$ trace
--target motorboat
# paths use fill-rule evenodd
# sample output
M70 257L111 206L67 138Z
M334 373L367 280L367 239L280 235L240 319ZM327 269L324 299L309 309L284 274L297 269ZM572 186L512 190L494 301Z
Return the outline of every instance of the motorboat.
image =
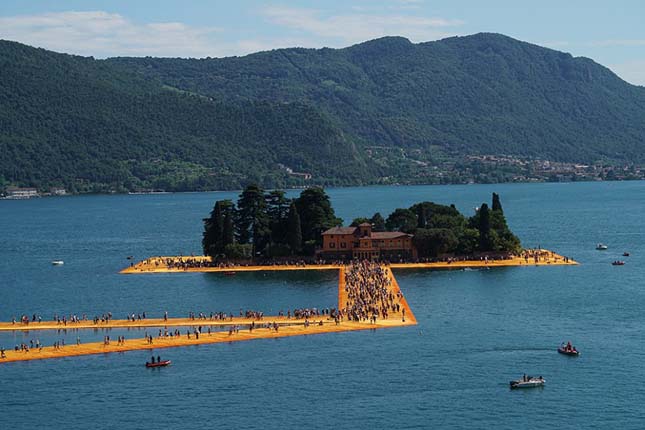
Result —
M564 348L566 347L559 347L557 351L561 354L571 356L579 356L580 354L580 352L574 347L573 347L570 349Z
M622 255L625 257L629 257L630 255L630 253L628 252L624 252Z
M615 260L617 261L613 261L611 264L615 266L620 266L625 265L625 262L620 260Z
M148 368L163 367L167 366L171 364L171 360L162 360L164 361L154 362L146 362L145 366Z
M542 376L538 377L527 376L529 377L524 377L518 380L510 381L510 388L513 389L526 388L530 388L541 387L545 385L545 380Z
M596 250L607 250L608 248L608 246L601 243L598 243L596 247Z
M52 265L57 266L64 265L64 261L62 260L53 260L51 263Z

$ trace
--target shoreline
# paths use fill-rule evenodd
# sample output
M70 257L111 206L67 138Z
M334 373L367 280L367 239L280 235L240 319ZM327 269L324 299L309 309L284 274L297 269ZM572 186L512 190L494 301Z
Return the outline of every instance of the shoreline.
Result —
M645 181L645 177L641 178L627 179L602 179L566 181L559 181L555 182L547 180L538 180L495 182L491 183L487 182L439 183L397 183L385 184L376 182L360 185L351 185L331 186L316 184L309 184L305 186L289 187L281 187L280 189L287 191L293 190L295 191L305 189L312 186L317 187L321 187L327 190L338 189L358 188L381 187L400 187L453 186L483 186L506 185L518 185L547 184L562 185L581 183L581 184L590 183L632 182ZM179 191L138 192L134 190L119 192L115 191L107 192L68 192L65 196L47 195L42 195L32 198L51 197L90 196L121 196L134 195L138 196L145 195L174 194L220 193L239 193L243 189L225 189L223 190L203 190ZM0 200L29 200L30 198L22 199L8 199L0 196Z

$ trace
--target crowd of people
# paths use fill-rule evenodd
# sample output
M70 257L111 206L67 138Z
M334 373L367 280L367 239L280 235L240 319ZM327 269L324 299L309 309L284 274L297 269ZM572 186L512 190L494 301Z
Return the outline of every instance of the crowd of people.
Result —
M52 319L52 321L57 323L57 325L66 326L69 324L77 324L90 321L85 313L80 316L76 314L71 314L68 316L55 314ZM42 323L42 316L34 313L31 318L28 315L24 314L17 320L14 316L12 319L12 324L17 324L28 325L31 323ZM98 316L98 315L92 318L92 322L96 325L100 323L107 324L112 320L112 313L108 312ZM146 318L146 314L144 311L143 314L137 314L136 318L139 320ZM135 321L135 314L125 316L127 320Z
M345 270L345 291L347 299L341 315L353 321L369 321L375 324L378 318L387 319L391 313L404 313L401 304L401 292L394 293L391 288L391 279L386 268L376 263L367 261L349 263Z
M566 263L570 262L570 258L566 256L559 256L551 251L546 250L538 248L536 249L525 249L521 256L527 264L531 261L535 263L542 261L547 263L552 261L557 262L561 259Z
M189 256L182 256L180 257L154 257L143 262L143 266L153 266L156 268L162 268L183 270L205 268L235 269L237 267L241 267L253 265L272 266L289 266L304 267L308 265L317 265L342 264L342 261L331 261L313 257L309 258L291 259L256 259L252 262L238 262L227 260L223 261L219 260L213 260L201 257Z

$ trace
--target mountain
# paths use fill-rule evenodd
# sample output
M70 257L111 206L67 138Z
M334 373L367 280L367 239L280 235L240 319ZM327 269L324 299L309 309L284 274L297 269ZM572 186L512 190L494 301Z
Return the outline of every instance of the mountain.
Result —
M558 161L589 162L600 160L645 160L645 88L633 86L623 81L608 69L590 60L523 42L498 34L477 34L471 36L450 38L434 42L414 44L402 37L386 37L342 49L282 49L240 57L213 59L116 58L108 61L171 86L227 100L265 100L289 102L297 101L318 107L333 118L348 133L357 137L363 145L418 149L431 155L502 154L535 157Z
M252 180L270 188L313 183L332 185L383 183L458 182L472 180L464 156L495 155L573 163L645 164L645 88L628 84L596 62L498 35L484 33L417 44L400 37L387 37L340 49L282 49L222 59L116 58L101 60L58 54L10 42L0 42L0 178L0 182L40 186L61 184L78 190L156 188L171 190L238 188ZM292 172L312 174L310 181ZM450 175L444 174L443 167L450 166Z
M1 41L0 49L0 182L41 187L63 186L72 191L119 191L143 189L185 190L240 188L251 180L271 187L297 185L304 180L288 174L287 169L312 174L320 184L361 183L364 177L372 174L362 154L326 116L315 108L298 103L274 103L263 101L222 101L170 88L115 67L109 62L55 53L11 42Z

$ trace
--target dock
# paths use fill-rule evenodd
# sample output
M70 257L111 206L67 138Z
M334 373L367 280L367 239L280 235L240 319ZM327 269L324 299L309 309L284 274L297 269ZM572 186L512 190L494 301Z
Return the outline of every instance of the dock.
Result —
M121 274L177 273L226 273L272 271L330 270L338 270L342 268L342 264L301 264L249 265L233 265L211 266L211 257L203 256L159 256L149 258L132 265L120 271ZM577 265L577 261L545 249L539 249L536 257L527 258L520 256L515 256L505 259L452 260L433 262L401 263L391 263L386 266L395 269L423 269L438 270L451 269L507 267L536 266Z
M483 268L537 266L578 265L576 261L547 250L540 250L532 257L520 256L499 260L453 260L437 262L397 263L382 265L390 281L388 288L397 297L400 311L391 313L387 319L379 318L375 322L342 320L336 322L327 315L313 317L307 321L283 316L264 316L261 320L249 318L233 317L222 320L206 318L149 318L133 320L111 320L96 323L86 320L62 323L55 321L33 322L0 322L0 331L71 330L82 330L120 328L163 328L164 335L152 338L152 343L147 338L128 338L121 344L113 342L98 342L67 345L56 348L49 346L24 350L5 350L5 358L0 358L0 363L141 350L156 350L164 348L275 338L389 328L416 325L417 320L398 284L392 270L412 269L455 270L470 268ZM241 265L221 267L210 266L210 257L174 256L149 258L122 270L122 274L185 273L227 273L269 271L316 270L337 270L339 275L338 288L338 309L344 309L348 299L345 287L345 266L341 264L255 265ZM201 332L198 338L193 335L165 336L166 328L179 327L200 327L205 328L216 327L211 333ZM191 265L181 266L189 260ZM221 329L235 327L227 331ZM252 323L256 328L250 330Z
M127 320L112 320L96 323L85 320L63 324L54 321L32 322L27 324L7 322L0 323L0 331L16 330L25 331L48 330L74 330L114 328L156 328L187 327L217 328L237 326L238 330L206 332L202 331L198 338L193 334L190 338L186 335L174 336L154 336L151 344L147 338L129 338L122 344L118 344L113 340L108 343L98 342L67 345L56 348L49 346L24 350L5 350L5 358L0 359L0 363L67 357L139 350L156 350L164 348L243 341L261 339L356 331L416 325L417 321L402 293L391 270L386 267L387 275L390 279L390 291L396 296L400 296L398 303L405 312L394 312L386 319L379 318L376 322L342 320L337 323L326 315L312 317L306 324L304 319L289 318L282 316L264 316L261 320L235 317L224 320L182 318ZM346 302L344 267L340 267L338 289L339 310ZM278 324L278 330L273 329L273 323ZM255 328L250 330L251 323L255 323Z

